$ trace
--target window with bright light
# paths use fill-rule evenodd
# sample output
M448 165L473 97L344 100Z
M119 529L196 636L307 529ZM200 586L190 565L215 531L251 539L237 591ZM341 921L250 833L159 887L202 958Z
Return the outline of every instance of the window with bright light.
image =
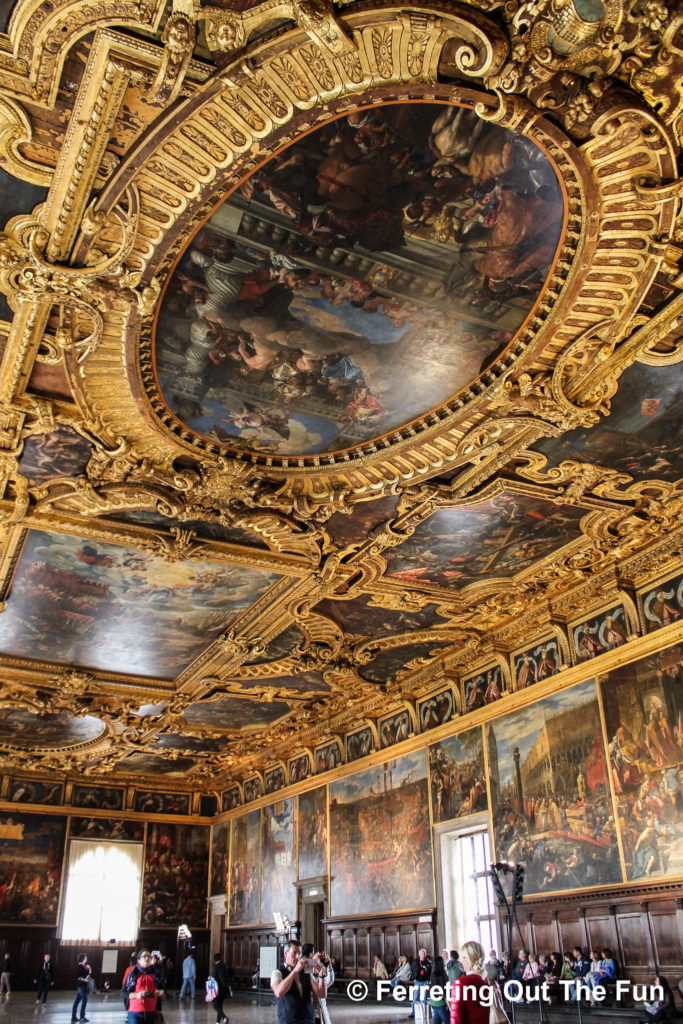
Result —
M473 940L480 942L487 954L490 949L498 949L498 936L496 918L495 900L489 872L491 856L488 831L484 829L456 832L441 836L442 873L447 947L456 949L466 941Z
M143 844L71 840L70 846L61 935L64 942L117 942L134 943L137 938L140 912L143 853Z

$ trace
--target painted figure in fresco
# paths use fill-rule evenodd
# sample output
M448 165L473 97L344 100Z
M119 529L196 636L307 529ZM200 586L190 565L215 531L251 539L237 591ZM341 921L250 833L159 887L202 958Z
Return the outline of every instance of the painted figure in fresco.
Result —
M660 628L678 620L683 614L683 608L673 602L676 595L673 589L667 591L659 589L645 599L644 606L646 617Z
M680 761L683 757L683 751L677 742L665 714L664 710L661 706L653 705L646 731L646 742L648 750L658 766Z
M576 631L576 640L577 660L582 661L595 657L605 650L600 640L597 626L591 627L588 623Z
M547 645L542 645L540 658L538 663L537 676L538 681L553 676L557 670L557 662L552 652Z
M517 679L517 688L520 689L526 688L536 682L536 675L535 664L530 659L529 655L526 651L522 657L522 663L518 670Z
M469 681L465 684L466 688L465 695L466 711L473 711L486 705L486 694L487 686L484 676L480 675Z
M421 729L424 731L438 726L449 720L452 716L453 710L453 701L451 691L443 691L430 699L420 706L420 719Z
M347 736L347 758L349 762L364 757L372 751L373 741L372 731L367 728Z

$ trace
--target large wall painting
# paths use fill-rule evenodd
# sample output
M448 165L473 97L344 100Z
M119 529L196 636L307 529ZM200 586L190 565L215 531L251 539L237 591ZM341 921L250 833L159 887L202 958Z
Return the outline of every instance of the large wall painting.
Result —
M555 258L563 229L564 201L554 168L531 140L479 120L472 110L446 105L403 102L337 118L295 142L246 180L213 214L178 263L162 298L154 343L156 369L167 404L181 422L195 432L227 446L270 454L308 455L345 449L387 433L441 404L475 378L508 345L534 305Z
M170 926L177 928L179 921L191 927L200 928L206 926L210 828L196 825L152 822L148 824L141 915L141 921L144 926Z
M683 779L683 646L679 645L615 669L601 680L601 686L612 776L617 805L619 825L628 881L683 877L683 803L681 799L681 783Z
M324 785L298 796L298 879L311 878L327 874L328 837L327 824L327 790Z
M646 631L651 632L677 621L683 617L683 573L641 594L641 598Z
M260 811L256 809L231 821L230 862L229 925L257 924L259 915L259 867Z
M618 392L610 399L610 415L594 427L566 432L559 438L545 439L533 447L547 456L549 465L554 466L564 459L593 463L629 474L637 480L650 479L677 481L683 474L683 450L680 444L680 424L683 417L683 363L655 367L636 362L625 370L619 379Z
M260 919L265 922L274 921L274 911L295 920L297 907L295 883L297 879L297 853L295 807L295 798L291 797L263 807L261 819L262 835L261 866Z
M523 689L552 676L561 670L563 665L557 639L551 637L515 655L513 659L513 665L516 684L516 689Z
M254 602L277 578L274 574L194 560L171 562L139 550L31 530L20 557L5 610L0 620L0 649L7 654L80 665L118 672L172 678L189 665L239 613Z
M59 905L60 881L65 841L67 817L13 813L0 813L0 921L7 923L22 923L56 925Z
M432 855L428 809L428 783L426 751L422 749L329 784L330 834L331 913L335 916L358 914L361 907L364 914L434 906Z
M622 881L595 681L591 679L487 724L488 754L496 859L526 863L526 893L546 893L612 884Z
M628 639L628 630L624 608L620 605L571 627L571 636L576 663L587 661L609 650L614 649L626 643Z
M387 561L387 575L410 584L431 584L450 589L460 587L479 579L495 577L509 578L582 535L579 524L586 511L567 505L559 505L547 500L503 492L488 500L456 509L439 509L416 528L414 534L399 546L383 554Z
M226 895L228 890L229 854L230 830L230 822L226 822L213 826L212 831L211 858L210 895Z
M430 783L433 821L437 823L488 809L482 730L478 727L429 746Z

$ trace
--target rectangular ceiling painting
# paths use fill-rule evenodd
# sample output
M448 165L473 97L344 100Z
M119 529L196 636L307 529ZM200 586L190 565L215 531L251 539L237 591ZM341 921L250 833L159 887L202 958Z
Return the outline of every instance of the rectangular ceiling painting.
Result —
M237 616L263 594L278 576L271 574L197 560L170 562L145 552L62 535L31 531L21 554L7 602L7 608L0 621L0 650L5 654L86 666L91 668L171 679L183 671Z

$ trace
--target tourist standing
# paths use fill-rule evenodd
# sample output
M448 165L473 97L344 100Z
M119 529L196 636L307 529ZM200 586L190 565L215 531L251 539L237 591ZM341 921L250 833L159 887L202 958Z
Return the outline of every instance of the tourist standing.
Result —
M34 981L37 985L37 990L36 1005L42 1003L44 1005L47 1001L48 994L50 989L54 984L53 971L53 967L50 954L46 953L37 971Z
M85 1015L88 999L89 985L92 973L85 954L80 954L77 960L76 981L76 997L73 1004L72 1011L72 1024L79 1024L87 1023L89 1019ZM80 1004L80 1016L76 1015Z

